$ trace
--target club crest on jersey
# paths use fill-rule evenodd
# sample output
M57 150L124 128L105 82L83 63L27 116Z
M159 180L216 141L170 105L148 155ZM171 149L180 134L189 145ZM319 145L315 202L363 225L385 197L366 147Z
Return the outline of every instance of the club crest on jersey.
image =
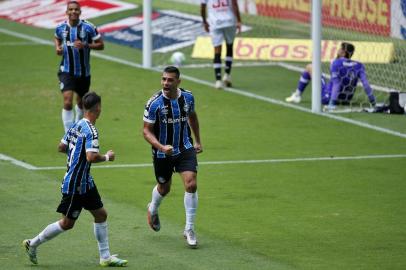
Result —
M82 40L85 39L86 35L86 33L84 29L82 28L79 35Z
M71 215L72 215L73 218L77 218L79 216L80 212L79 210L75 210L77 211L73 211Z
M92 147L97 148L99 147L99 143L98 139L96 139L92 141Z
M161 112L162 114L167 115L168 113L168 106L167 105L162 107Z
M159 176L157 180L158 180L159 183L164 184L166 181L166 179L160 176Z
M185 103L183 109L185 112L188 112L190 107L189 104Z

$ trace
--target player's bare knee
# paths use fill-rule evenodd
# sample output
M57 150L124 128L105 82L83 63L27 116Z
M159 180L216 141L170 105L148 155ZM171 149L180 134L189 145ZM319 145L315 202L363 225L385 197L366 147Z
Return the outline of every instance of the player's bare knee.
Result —
M70 219L65 218L61 220L60 219L59 224L64 231L69 230L73 228L75 224L75 221Z
M197 184L196 180L190 180L192 181L187 181L185 184L185 190L189 193L195 193L197 190Z
M171 186L166 184L160 185L162 184L158 185L158 191L161 196L165 196L170 192L171 188Z
M94 218L94 222L97 223L102 223L106 221L108 216L107 212L103 206L102 208L94 210L90 210L90 211Z
M103 212L101 213L95 217L95 223L101 223L106 221L108 216L107 213L108 212Z

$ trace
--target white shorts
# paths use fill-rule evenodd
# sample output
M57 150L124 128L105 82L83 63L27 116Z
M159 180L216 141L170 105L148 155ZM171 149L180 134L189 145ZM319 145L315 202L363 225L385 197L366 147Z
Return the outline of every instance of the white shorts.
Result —
M217 29L213 29L210 34L211 34L212 42L213 46L216 47L222 45L222 44L225 38L226 44L230 44L234 42L234 40L236 33L236 26L231 26L229 27L221 28Z

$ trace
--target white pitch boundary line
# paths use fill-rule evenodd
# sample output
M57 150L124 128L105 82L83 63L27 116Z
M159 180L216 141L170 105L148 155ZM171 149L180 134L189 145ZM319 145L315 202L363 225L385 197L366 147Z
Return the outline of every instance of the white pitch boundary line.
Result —
M10 161L13 164L17 166L22 167L29 170L35 170L39 168L37 167L32 165L18 160L8 156L0 153L0 160L6 161Z
M406 139L406 134L396 131L376 126L363 122L354 120L336 115L325 113L321 113L318 115L322 116L339 121L370 129ZM230 92L236 94L255 99L278 105L285 107L291 108L305 112L313 113L311 110L297 105L292 104L266 97L254 94L246 91L233 88L225 88L224 91ZM46 45L54 46L54 44L50 41L45 40L35 37L20 33L16 33L12 31L2 28L0 28L0 32L13 36L21 38L26 39ZM95 52L91 52L93 56L100 58L113 62L119 63L130 66L138 68L144 68L139 64L133 63L129 61L110 56ZM185 78L188 80L201 84L213 87L214 85L213 83L196 78L190 76L182 75L182 79ZM157 71L159 73L163 71L157 68L152 68L147 70Z
M303 162L322 161L345 160L356 160L377 159L400 158L406 158L406 154L393 154L391 155L372 155L350 156L339 156L321 157L295 158L273 159L251 160L239 160L217 161L205 161L199 162L199 165L220 165L249 164L272 163L280 163ZM6 155L0 153L0 160L11 161L11 163L29 170L35 170L39 171L46 170L59 170L66 169L66 166L60 166L38 167L32 165L15 159ZM150 167L153 165L150 163L139 163L137 164L126 164L104 165L97 165L91 166L95 169L116 168L135 168Z
M0 46L26 46L41 45L43 44L39 44L35 42L26 41L22 41L20 42L0 42Z

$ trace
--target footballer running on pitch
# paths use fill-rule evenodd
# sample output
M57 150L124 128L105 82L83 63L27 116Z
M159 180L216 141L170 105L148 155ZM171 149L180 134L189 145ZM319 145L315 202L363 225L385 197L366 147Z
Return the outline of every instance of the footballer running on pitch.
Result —
M80 19L81 11L81 7L78 1L68 1L67 6L66 15L68 16L68 20L60 24L56 27L54 39L56 54L63 56L59 68L58 76L63 99L62 120L65 132L69 129L71 125L81 119L83 115L82 104L82 98L89 90L91 81L90 66L90 50L104 50L104 43L96 27L88 21ZM73 101L74 93L76 93L75 116L73 112Z
M83 208L89 211L94 218L94 234L98 243L101 266L123 266L127 265L127 261L110 254L107 225L107 212L103 206L100 196L93 178L90 173L91 164L97 162L114 161L115 157L115 153L110 149L104 156L99 153L99 136L95 124L101 113L101 97L94 92L89 92L83 98L84 114L84 118L75 123L66 133L62 139L58 147L58 151L67 155L67 170L64 176L61 187L62 198L57 210L63 216L57 221L50 224L34 238L23 240L23 246L30 261L34 264L38 264L37 255L37 248L42 244L52 239L62 233L73 228Z
M170 191L172 180L172 175L174 171L179 173L183 181L185 190L184 197L184 204L186 216L186 223L184 232L184 236L188 245L192 248L197 247L197 241L194 229L194 224L198 202L197 187L197 162L196 153L202 152L202 146L200 140L199 124L197 115L195 109L195 102L194 97L191 92L178 87L181 81L179 69L173 66L169 66L164 69L161 79L161 83L162 89L149 99L145 107L143 119L144 123L143 132L144 137L148 143L152 146L153 163L157 185L153 188L151 201L148 205L147 216L150 227L155 231L159 231L161 227L158 213L158 209L163 199ZM192 130L195 138L195 142L193 145L192 134Z

